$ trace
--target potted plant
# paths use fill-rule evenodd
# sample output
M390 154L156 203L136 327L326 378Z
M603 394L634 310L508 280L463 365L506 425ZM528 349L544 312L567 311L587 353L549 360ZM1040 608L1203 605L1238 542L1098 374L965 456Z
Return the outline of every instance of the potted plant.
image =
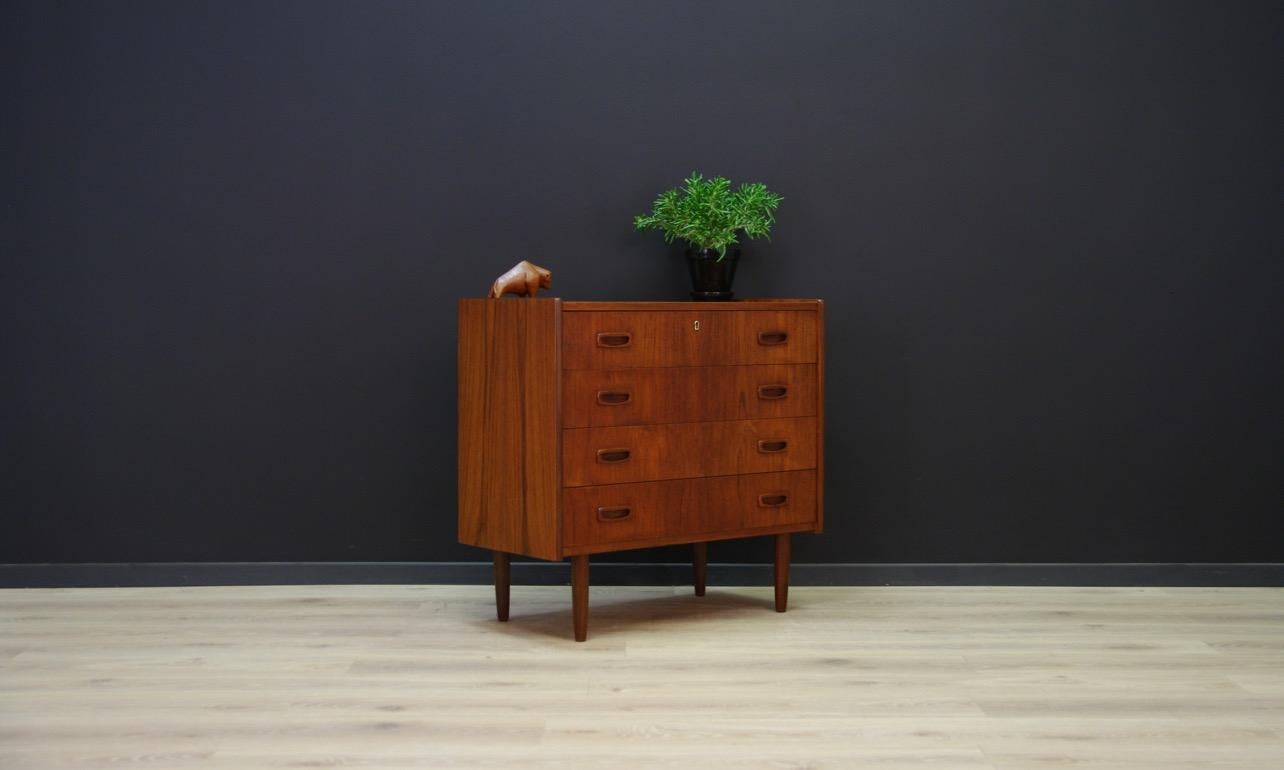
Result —
M761 183L743 184L733 192L730 181L722 177L706 179L694 171L681 189L675 188L663 193L655 200L650 216L636 216L634 222L637 231L661 230L668 244L679 238L689 243L686 253L693 286L692 297L699 300L727 300L733 296L731 288L739 256L738 235L742 231L747 238L769 238L775 211L782 199Z

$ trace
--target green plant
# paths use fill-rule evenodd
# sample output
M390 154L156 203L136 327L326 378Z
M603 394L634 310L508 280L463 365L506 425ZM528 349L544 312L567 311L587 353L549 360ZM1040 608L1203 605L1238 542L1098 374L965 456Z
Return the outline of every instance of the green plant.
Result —
M706 179L694 171L685 181L682 189L675 188L662 193L655 201L651 215L634 217L636 231L662 230L667 244L679 238L686 240L692 247L702 250L717 250L719 262L724 258L729 245L738 243L737 233L743 231L748 238L768 238L774 221L774 212L783 198L769 191L762 183L743 184L733 192L730 181L722 177Z

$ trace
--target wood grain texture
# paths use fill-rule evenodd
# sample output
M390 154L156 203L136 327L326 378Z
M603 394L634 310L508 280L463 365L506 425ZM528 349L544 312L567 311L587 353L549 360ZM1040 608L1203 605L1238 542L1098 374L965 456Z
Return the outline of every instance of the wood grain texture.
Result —
M458 510L460 543L545 559L560 559L560 478L557 466L560 449L560 299L463 299L458 305Z
M601 369L670 366L696 366L742 364L779 364L814 363L816 359L816 314L814 302L811 310L749 310L739 313L693 309L689 310L619 311L566 314L563 330L564 350L563 366L567 369ZM628 343L617 347L604 347L598 335L626 335ZM772 334L784 335L779 342L759 337Z
M730 589L713 585L697 600L689 587L593 587L593 634L585 644L570 643L567 588L515 586L513 619L498 625L490 586L329 586L0 590L0 767L16 770L101 770L127 768L239 770L333 767L403 770L430 768L633 768L977 770L1205 770L1278 770L1284 747L1284 591L1280 589L1120 588L792 588L788 614L774 614L771 586Z
M827 335L825 320L825 304L823 300L816 300L817 351L816 374L816 401L817 405L816 456L817 493L815 533L823 533L824 523L825 475L824 471L825 441L825 340Z
M810 416L817 415L817 367L811 365L678 367L582 370L564 372L563 401L563 425L568 428ZM629 393L629 400L622 404L599 404L598 393Z
M815 510L815 471L800 471L569 488L564 491L566 549L576 546L622 545L668 538L685 538L689 541L718 539L716 535L750 536L756 528L785 525L814 526ZM628 515L621 518L603 518L598 508L628 508ZM759 504L763 495L779 495L787 498L776 505Z
M683 478L810 469L816 466L816 430L815 417L782 419L571 429L563 432L563 483L568 487Z

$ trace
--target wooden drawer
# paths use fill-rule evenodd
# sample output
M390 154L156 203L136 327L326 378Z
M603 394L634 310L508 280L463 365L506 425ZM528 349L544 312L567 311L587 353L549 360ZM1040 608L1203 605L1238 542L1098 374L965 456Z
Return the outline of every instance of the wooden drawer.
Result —
M814 363L817 359L817 320L815 311L748 310L739 312L694 310L672 311L615 311L566 313L563 322L563 368L570 370L668 366Z
M781 419L573 429L563 431L563 482L565 486L578 486L816 468L817 450L816 418L806 417Z
M667 367L643 369L577 370L566 372L563 379L563 425L567 428L807 416L817 414L817 374L815 364L788 365L689 367Z
M564 491L565 544L568 548L658 540L698 539L702 535L735 534L740 530L812 523L816 517L816 471L788 472L572 488Z

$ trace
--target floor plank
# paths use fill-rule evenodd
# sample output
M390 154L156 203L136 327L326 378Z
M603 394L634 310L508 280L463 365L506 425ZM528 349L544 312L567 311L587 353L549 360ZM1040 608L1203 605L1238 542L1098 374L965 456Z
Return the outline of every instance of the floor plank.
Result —
M1272 768L1284 767L1284 590L1260 588L794 588L789 613L775 614L770 588L710 589L703 599L684 588L594 588L588 643L570 640L569 588L513 587L511 622L495 622L492 589L482 586L271 586L0 590L0 768L285 768L289 767L440 768L853 768Z

